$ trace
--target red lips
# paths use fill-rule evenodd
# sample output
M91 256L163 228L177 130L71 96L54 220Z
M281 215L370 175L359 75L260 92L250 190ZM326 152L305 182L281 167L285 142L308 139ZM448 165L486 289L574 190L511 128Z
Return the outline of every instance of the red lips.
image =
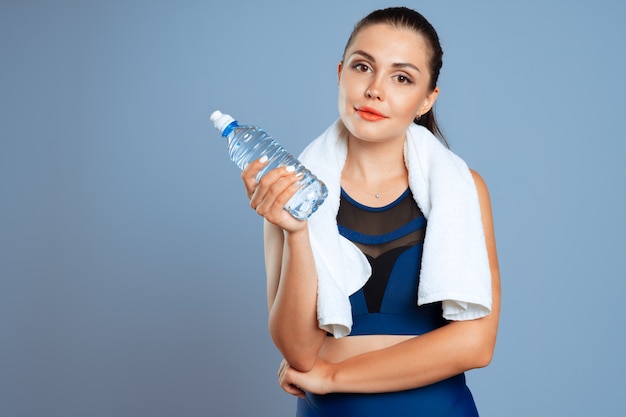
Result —
M369 121L377 121L382 120L387 118L386 116L375 109L369 107L363 106L365 107L360 107L355 109L358 115L363 119Z

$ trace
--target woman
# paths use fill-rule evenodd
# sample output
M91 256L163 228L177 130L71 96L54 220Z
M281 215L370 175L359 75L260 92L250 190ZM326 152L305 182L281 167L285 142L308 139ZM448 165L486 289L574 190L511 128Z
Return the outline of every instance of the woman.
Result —
M335 327L320 326L321 269L318 263L325 246L312 244L319 238L313 236L314 221L325 216L319 212L306 221L297 221L282 208L298 187L298 177L288 168L274 169L257 183L254 176L265 163L263 159L253 162L241 173L252 207L264 220L270 334L284 358L279 370L279 384L286 392L299 397L297 416L378 416L383 415L478 416L471 394L465 384L464 371L485 366L491 361L497 333L500 297L499 274L490 203L486 185L478 174L464 167L476 201L478 245L484 256L489 300L459 319L444 317L447 299L434 302L417 299L415 291L426 285L421 255L438 240L445 242L423 259L443 258L442 267L430 267L436 280L465 255L446 243L448 222L436 219L447 216L453 223L459 208L446 215L446 205L435 201L457 198L456 186L436 185L438 175L448 175L446 169L436 170L437 162L424 164L420 146L412 147L415 135L441 135L432 110L439 92L437 85L442 53L436 32L421 14L406 8L390 8L373 12L355 26L338 69L340 119L333 130L337 143L345 143L345 154L340 155L340 192L329 186L329 199L321 207L332 206L331 199L337 193L338 209L334 213L339 233L366 259L372 275L364 286L349 296L353 325L345 338L328 332ZM427 146L457 167L460 162L439 142ZM326 181L311 165L324 158L309 156L307 167ZM416 179L427 169L431 169L423 183ZM457 306L474 305L460 297ZM437 193L450 195L441 200ZM452 230L454 236L465 231Z

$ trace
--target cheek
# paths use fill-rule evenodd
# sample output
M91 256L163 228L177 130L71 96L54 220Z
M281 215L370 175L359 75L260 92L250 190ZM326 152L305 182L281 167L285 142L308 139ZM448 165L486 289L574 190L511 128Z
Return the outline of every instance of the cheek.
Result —
M422 106L424 102L424 98L420 95L413 93L408 94L399 94L395 96L396 100L395 100L397 108L401 108L403 113L405 113L409 117L415 117L417 113Z
M338 109L340 117L344 116L346 112L345 110L346 102L345 93L341 87L340 85L338 92Z
M353 98L360 95L363 90L363 87L365 82L363 77L358 77L351 73L343 74L339 83L339 90L343 95L347 99Z
M348 106L349 106L350 100L350 95L349 90L346 90L345 85L342 83L339 84L338 93L338 103L340 111Z

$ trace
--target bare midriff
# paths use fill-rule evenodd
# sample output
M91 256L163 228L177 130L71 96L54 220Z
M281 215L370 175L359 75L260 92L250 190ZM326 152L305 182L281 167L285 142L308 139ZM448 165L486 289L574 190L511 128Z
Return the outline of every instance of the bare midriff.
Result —
M417 336L393 335L361 335L359 336L348 336L337 339L333 337L327 337L319 353L320 357L327 362L336 363L361 354L390 347L397 344Z

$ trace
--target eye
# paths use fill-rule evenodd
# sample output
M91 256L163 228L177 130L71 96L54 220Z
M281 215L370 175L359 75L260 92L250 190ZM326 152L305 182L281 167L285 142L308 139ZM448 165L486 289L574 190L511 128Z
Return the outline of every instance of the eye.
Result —
M397 82L401 84L412 84L413 82L410 78L404 75L396 75L395 77Z
M371 70L371 69L367 64L363 63L357 63L353 65L353 68L360 72L370 72Z

